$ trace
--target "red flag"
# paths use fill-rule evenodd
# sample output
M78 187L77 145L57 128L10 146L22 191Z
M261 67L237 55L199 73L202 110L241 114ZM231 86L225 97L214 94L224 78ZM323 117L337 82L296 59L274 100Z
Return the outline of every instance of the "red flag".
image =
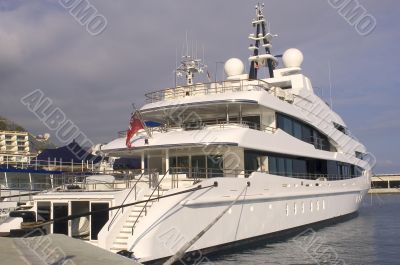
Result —
M126 133L126 145L128 148L132 148L131 139L140 129L144 129L144 127L142 121L141 121L137 112L133 113L130 120L130 124L128 129Z

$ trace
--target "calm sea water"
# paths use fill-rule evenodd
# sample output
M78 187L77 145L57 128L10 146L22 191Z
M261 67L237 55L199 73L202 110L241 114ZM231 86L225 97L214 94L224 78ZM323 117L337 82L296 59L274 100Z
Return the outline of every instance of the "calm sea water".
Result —
M296 237L279 242L272 243L249 249L245 249L222 255L212 257L210 264L218 265L249 264L340 264L364 265L375 264L383 265L386 264L400 264L400 195L368 195L365 199L357 217L345 222L323 228L316 231L309 231Z

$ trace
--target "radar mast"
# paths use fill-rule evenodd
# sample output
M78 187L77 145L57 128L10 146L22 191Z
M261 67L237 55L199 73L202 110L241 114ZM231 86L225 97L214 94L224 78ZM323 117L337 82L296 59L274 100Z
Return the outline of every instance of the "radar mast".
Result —
M176 75L177 77L181 77L185 76L186 81L186 85L193 85L194 74L197 73L204 73L204 71L207 67L202 61L204 60L198 58L197 55L197 43L196 46L196 52L195 54L193 47L192 50L191 55L189 55L189 49L187 37L186 35L186 54L182 56L182 58L179 67L176 68ZM203 51L203 58L204 56L204 49Z
M271 55L271 50L272 46L271 42L273 38L277 36L270 33L268 27L268 33L266 27L266 20L263 14L264 4L259 3L255 6L256 12L256 18L252 20L252 24L256 29L256 34L250 34L248 39L255 41L255 45L251 44L249 48L250 51L253 51L253 55L249 57L250 64L250 68L249 79L253 80L257 78L257 74L259 69L263 66L267 66L269 71L269 75L272 79L274 76L273 70L277 67L278 62L277 58ZM265 54L260 54L260 45L261 43L261 48L265 48Z

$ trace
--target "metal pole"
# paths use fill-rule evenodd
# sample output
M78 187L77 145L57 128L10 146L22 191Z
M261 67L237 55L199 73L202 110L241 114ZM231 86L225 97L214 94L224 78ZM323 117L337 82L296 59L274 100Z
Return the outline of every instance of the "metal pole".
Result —
M242 124L242 106L240 103L239 108L239 123Z
M30 191L34 190L33 189L33 185L32 187L33 184L32 181L32 177L30 172L29 175L30 187Z
M141 154L141 173L143 174L145 171L145 155L143 151Z
M4 172L5 178L5 184L6 188L9 188L8 184L7 173L8 172Z

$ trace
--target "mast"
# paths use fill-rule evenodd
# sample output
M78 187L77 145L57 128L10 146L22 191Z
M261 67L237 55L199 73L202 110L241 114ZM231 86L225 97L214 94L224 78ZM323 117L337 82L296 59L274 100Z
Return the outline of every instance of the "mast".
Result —
M186 35L186 54L182 56L181 62L179 66L176 70L176 76L179 77L185 76L186 81L186 85L193 85L194 74L197 73L203 73L205 68L207 67L202 61L201 59L197 58L197 42L196 45L196 53L194 53L194 47L192 47L192 53L193 54L189 55L189 49L187 37Z
M270 33L266 28L266 21L263 14L264 4L257 3L256 7L256 18L252 21L253 27L256 27L256 34L250 34L248 39L255 41L255 45L251 44L249 50L253 51L253 55L249 57L250 64L250 68L249 79L257 79L258 69L263 66L267 66L269 71L269 75L271 78L274 77L273 70L277 67L278 61L271 53L272 43L271 45L272 38L277 36ZM260 45L261 41L262 43L261 47L265 48L265 54L259 55Z

